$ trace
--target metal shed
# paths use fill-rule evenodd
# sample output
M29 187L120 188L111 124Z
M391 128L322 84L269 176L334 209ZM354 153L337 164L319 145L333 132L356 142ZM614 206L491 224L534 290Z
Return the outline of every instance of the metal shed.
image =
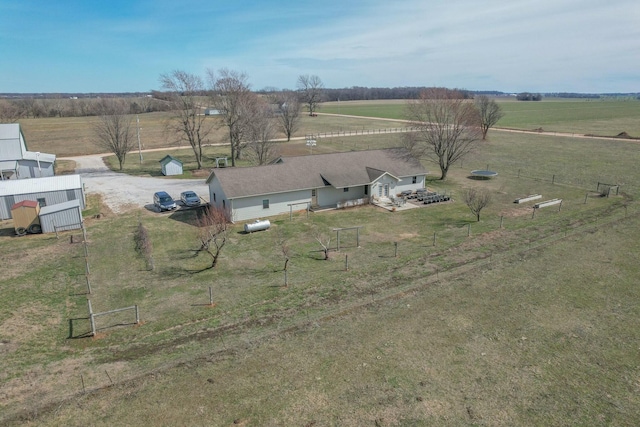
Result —
M43 233L51 233L56 231L62 231L82 228L82 214L79 200L71 200L71 201L44 207L40 209L40 222Z
M86 205L82 181L80 175L63 175L57 176L29 179L12 180L0 181L0 219L11 219L11 207L16 203L26 200L34 200L38 202L41 208L47 206L54 205L72 200L78 200L82 210Z
M179 160L169 155L167 155L160 160L163 175L167 176L172 175L183 175L183 163Z

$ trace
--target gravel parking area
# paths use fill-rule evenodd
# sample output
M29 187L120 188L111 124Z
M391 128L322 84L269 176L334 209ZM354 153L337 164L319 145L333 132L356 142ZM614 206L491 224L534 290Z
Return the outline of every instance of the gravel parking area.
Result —
M179 200L181 191L194 190L200 197L204 199L203 203L208 201L208 187L203 179L180 179L145 177L138 177L111 171L104 163L101 155L64 158L76 162L76 172L82 176L86 194L98 193L102 195L104 203L114 212L118 213L137 208L145 208L153 211L153 193L163 190L169 193L173 198Z

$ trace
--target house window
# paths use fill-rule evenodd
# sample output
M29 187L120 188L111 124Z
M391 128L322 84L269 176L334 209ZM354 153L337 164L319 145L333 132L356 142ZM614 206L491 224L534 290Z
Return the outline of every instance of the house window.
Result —
M44 207L46 206L46 202L45 198L37 198L37 201L40 206L40 207Z
M264 199L262 203L263 205L263 209L268 209L269 207L269 199Z
M349 190L349 188L345 188L344 187L343 192L348 192Z
M413 184L416 184L417 182L417 177L415 176L413 176L412 181Z

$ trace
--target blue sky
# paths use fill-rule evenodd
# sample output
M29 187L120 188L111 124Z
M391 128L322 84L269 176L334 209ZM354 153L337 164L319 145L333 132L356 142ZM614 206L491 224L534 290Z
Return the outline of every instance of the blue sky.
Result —
M640 1L634 0L327 0L318 1L264 0L199 1L191 0L52 0L48 1L0 0L0 92L129 92L159 89L159 76L177 69L204 76L206 69L228 68L246 73L253 88L294 88L300 74L318 75L328 88L352 87L441 86L481 90L549 92L640 92Z

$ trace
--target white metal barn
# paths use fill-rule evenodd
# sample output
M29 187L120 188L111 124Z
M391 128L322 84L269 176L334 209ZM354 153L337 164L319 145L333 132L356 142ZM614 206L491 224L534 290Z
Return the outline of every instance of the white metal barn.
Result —
M85 209L86 204L82 180L80 175L62 175L56 176L32 179L8 180L0 181L0 219L11 219L11 208L14 204L24 200L30 200L37 201L41 207L53 205L73 200L78 200L82 209Z
M281 157L270 165L240 168L227 168L213 169L207 180L211 205L229 210L233 221L242 221L287 213L291 210L303 210L308 204L312 208L334 208L369 203L371 199L393 197L403 191L424 188L427 170L404 149L386 149L289 157Z
M42 207L40 210L40 223L43 233L51 233L59 231L78 229L82 227L82 217L80 201L78 200L71 200L71 201L49 206Z
M53 176L54 172L55 155L45 153L28 151L22 131L18 123L13 123L9 124L0 124L0 180L14 179L35 178Z
M174 175L183 175L183 164L180 160L173 157L169 155L167 155L160 160L163 175L167 176Z

